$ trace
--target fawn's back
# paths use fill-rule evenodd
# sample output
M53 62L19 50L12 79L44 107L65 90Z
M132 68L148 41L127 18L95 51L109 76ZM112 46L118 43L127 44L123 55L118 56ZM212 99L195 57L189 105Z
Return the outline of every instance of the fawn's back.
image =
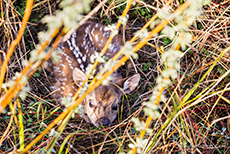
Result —
M85 71L87 67L91 62L90 57L97 52L101 52L107 41L110 35L110 31L106 31L104 26L100 24L92 22L86 22L75 31L68 40L59 45L58 49L61 49L61 53L58 55L59 61L55 64L50 61L47 64L48 71L52 72L55 79L55 82L51 88L53 91L52 97L60 102L64 97L72 97L76 92L78 88L79 82L83 82L86 77ZM122 90L127 93L132 91L138 84L140 78L139 74L136 74L131 77L124 78L115 72L112 76L114 77L113 83L105 86L101 85L96 88L93 92L88 95L82 103L84 110L84 119L88 122L93 123L97 127L103 125L110 126L116 117L117 114L118 104L123 93L115 84L121 87ZM113 39L110 47L105 54L108 58L112 58L120 49L123 44L121 35L116 35ZM104 64L99 64L98 67L99 70L99 66Z

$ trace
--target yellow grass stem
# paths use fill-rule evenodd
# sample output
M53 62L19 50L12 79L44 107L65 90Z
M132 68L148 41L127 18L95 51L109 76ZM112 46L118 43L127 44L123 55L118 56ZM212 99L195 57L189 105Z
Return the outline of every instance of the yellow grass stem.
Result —
M7 52L6 58L3 63L1 70L0 77L0 89L1 91L3 82L5 74L5 73L7 66L9 60L13 52L16 45L18 44L22 37L28 21L31 13L33 2L33 0L27 0L26 5L25 11L24 11L25 13L23 17L21 28L20 28L17 36L15 40L11 43L9 48ZM1 112L1 104L0 106L0 114Z
M73 105L67 108L67 110L60 114L47 128L30 143L21 153L25 153L26 152L43 137L49 130L53 127L61 120L73 109L78 106L78 104L82 102L86 96L87 95L91 92L98 86L100 85L105 78L107 78L107 76L111 74L117 69L125 62L129 59L127 58L129 57L125 56L121 58L121 59L113 68L105 73L100 80L96 81L95 84L91 84L91 85L85 93L78 99L76 101ZM147 41L162 29L166 24L167 26L168 20L164 20L164 21L151 31L148 37L140 41L134 48L134 52L138 51ZM180 12L187 8L190 5L187 3L185 3L179 7L175 12ZM77 94L78 95L80 90L78 90L75 95L74 98L77 98ZM86 82L85 80L84 84Z
M1 5L0 3L1 7L0 5L1 9L1 19L2 19L0 24L0 28L4 22L4 17L3 13L4 15L3 11L3 7L2 0L0 0Z
M151 43L147 42L146 45L148 45L156 49L162 54L165 52L160 48L161 47L156 46Z
M30 73L36 71L36 69L32 70L31 67L34 63L35 62L29 61L29 62L21 72L20 78L19 76L15 81L14 84L0 99L0 114L3 110L8 104L12 98L16 96L18 92L23 88L26 83L25 81L23 82L21 82L21 79L24 77L28 76L28 77L32 75L34 73ZM46 47L49 43L49 41L45 41L41 46L42 47L38 50L37 55L39 55ZM51 38L54 38L57 34L59 31L58 27L57 30L56 28L52 34L51 33ZM51 52L48 52L48 53L44 59L44 60L48 60L51 54ZM54 46L50 49L53 49L57 46ZM59 40L60 40L59 36L57 39L59 38ZM37 66L38 67L40 64L37 65Z
M109 0L106 0L102 1L92 10L82 19L79 23L66 34L65 35L62 40L63 42L67 41L70 37L76 30L78 27L79 29L79 26L83 24L88 20L97 12L98 12L98 11L101 7L105 5L105 3Z
M138 31L141 32L148 27L149 27L150 24L158 17L158 13L156 13L143 27ZM116 54L113 58L113 60L115 60L119 58L123 51L124 50L121 50L117 53ZM132 43L139 37L136 33L129 42L130 43ZM173 0L169 0L162 8L162 9L169 5Z
M6 129L5 130L5 131L2 136L0 140L0 145L2 145L2 143L4 140L6 136L9 132L10 129L14 119L17 126L18 125L17 121L17 117L15 116L16 106L16 102L13 107L12 103L10 103L10 108L12 113L10 119L10 120Z
M86 96L87 95L91 92L98 86L99 86L106 77L111 74L117 69L126 61L129 59L127 58L129 57L125 56L121 58L121 59L113 68L105 73L100 80L99 80L90 86L86 92L78 99L76 101L73 105L67 108L67 110L62 113L50 124L48 126L43 132L39 135L28 145L27 146L22 153L24 153L26 152L43 137L49 130L53 127L61 120L73 109L78 106L78 104L82 102ZM152 37L162 29L163 29L164 26L167 25L168 21L166 20L165 19L162 23L152 30L148 37L143 40L134 47L134 51L136 52L138 50ZM180 8L178 8L176 12L178 12L182 11L188 7L189 5L188 3L184 3ZM74 97L75 98L79 94L79 90L78 90Z
M177 129L175 129L163 140L164 141L157 146L160 147L164 142L165 141L166 141L174 134L179 130ZM159 148L155 148L153 151L150 152L155 153L155 151L159 150Z
M145 45L147 41L151 38L161 30L168 24L168 20L165 20L163 21L149 33L149 36L143 39L135 46L134 45L133 51L136 52ZM92 86L94 86L94 88L100 85L104 79L105 79L117 69L124 63L128 60L128 58L126 55L122 57L115 66L104 74L101 79L96 82L95 85L95 87L93 84L90 88L89 86L89 90ZM123 48L118 52L123 52L124 48ZM116 54L113 58L114 61L116 58ZM180 8L182 7L182 8L186 9L183 7L182 6L185 6L183 5L182 5ZM178 7L177 13L180 10ZM189 6L187 3L184 3L188 5L186 8ZM101 75L102 75L102 73L98 74Z
M75 102L75 104L69 107L66 111L59 115L60 116L56 118L45 130L30 143L21 153L25 153L27 151L36 143L53 127L54 126L62 119L73 109L84 99L86 95L91 92L91 91L89 92L87 93L87 92L79 99ZM87 81L87 80L90 76L90 75L91 74L87 75L87 79L85 80L80 88L79 88L74 97L74 101L78 96L80 91L83 86ZM113 38L112 39L111 35L107 42L105 46L101 52L103 54L104 54ZM132 3L132 0L130 1L129 2L122 15L122 17L126 17L125 16L127 13ZM98 62L99 61L96 61L93 66L94 69L97 66ZM116 28L117 29L119 28L120 24L120 22L118 22Z
M84 81L81 86L82 87L79 87L75 95L74 96L74 100L76 100L80 92L80 91L88 80L91 75L91 73L90 73L89 73ZM130 0L127 4L125 9L122 14L121 17L125 17L128 12L129 8L131 7L132 3L133 0ZM110 43L111 43L111 42L113 38L114 37L110 36L106 44L103 49L102 48L101 54L104 54L108 48ZM95 69L98 64L98 61L97 58L93 65L92 70L91 72ZM115 29L117 30L121 24L118 20L118 24L117 22L116 27Z
M19 115L18 114L19 118L19 139L20 147L20 151L23 151L24 149L24 133L23 118L22 114L21 105L19 99L16 100L18 105Z
M74 96L74 100L76 100L78 96L80 91L88 80L91 74L90 72L87 76L87 77L81 86L82 87L79 87L75 95ZM113 38L114 37L110 36L106 44L102 50L101 52L103 55L106 51ZM131 6L132 3L128 3L128 4L123 12L124 13L120 16L125 17L128 11ZM98 64L98 63L97 59L93 65L92 71L93 70L94 70ZM62 123L58 128L57 132L61 132L60 131L63 126L62 127L63 123L62 121ZM48 149L48 147L50 147L53 141L54 141L54 137L52 137L50 144L50 145L48 145L46 149ZM118 29L121 23L119 21L116 26L116 30ZM99 4L103 4L107 1L103 1L102 3ZM67 115L72 115L72 112L71 112ZM66 123L68 122L68 120L66 121L65 119ZM65 117L66 120L67 117L69 116ZM84 19L83 20L84 22Z
M21 152L21 154L25 153L35 144L44 136L47 132L57 124L58 124L60 120L61 120L72 110L81 102L83 101L83 100L89 92L89 90L83 94L81 98L80 96L80 98L76 100L75 104L74 104L66 109L66 111L65 111L58 116L52 123L48 125L46 129L33 140L30 144L25 147L24 151Z
M155 28L152 30L150 34L152 34L154 30L156 31L160 31L162 28L168 24L168 20L165 20ZM178 8L175 12L176 13L178 13L185 10L188 6L189 7L190 4L187 2L185 3ZM156 105L158 105L160 100L160 96L161 96L164 89L164 87L162 87L159 92L159 96L158 94L155 104ZM151 116L148 116L146 123L146 126L144 127L148 128L150 123L152 119ZM142 130L140 133L139 138L143 138L146 132L146 130ZM139 47L141 42L144 42L145 38L144 40L141 40L140 43L139 43L134 47L138 48ZM135 147L132 151L131 153L133 154L136 153L137 148ZM170 77L165 77L166 79ZM170 67L169 69L171 69ZM135 49L134 50L135 52Z
M82 102L87 95L91 92L98 86L99 86L106 77L111 74L117 69L125 62L129 59L128 58L127 56L123 56L119 61L113 68L105 73L100 80L96 81L95 84L91 84L91 85L88 89L82 96L83 97L78 98L74 104L66 109L66 111L65 111L58 116L51 124L49 124L47 128L30 143L21 153L25 153L26 152L43 137L49 130L53 127L61 120L73 109L78 106L78 104ZM167 26L168 20L164 20L164 21L151 31L148 37L139 42L134 48L134 52L135 52L141 48L147 41L162 29L163 29L166 24ZM179 7L175 12L180 12L186 9L189 5L188 3L185 3ZM78 93L79 95L79 90L78 90L75 95L74 98L77 98Z
M183 82L184 83L192 77L197 73L211 65L216 61L212 61L210 62L204 66L203 66L198 69L184 80L184 81L180 83L180 86Z
M150 24L158 17L158 13L156 13L145 25L141 28L140 32L141 32L148 27L149 27ZM163 9L170 4L170 3L174 1L175 0L170 0L160 9L162 10ZM136 38L137 40L138 36L139 35L136 35L128 42L133 43L131 42L135 41Z
M229 47L225 49L224 49L214 62L210 67L208 70L202 77L193 87L183 98L182 102L183 106L185 103L190 97L198 87L200 84L211 71L219 60L220 60L225 53L230 51L230 47Z
M47 151L45 152L49 153L50 153L50 152L53 148L53 147L57 141L64 129L67 124L73 113L73 110L71 110L63 120L59 126L56 132L59 134L53 136L50 140L50 141L47 146L46 149Z
M166 130L165 129L166 128L170 126L172 122L173 121L181 114L190 108L195 105L201 101L194 101L196 100L200 100L209 93L212 89L213 88L206 89L201 92L202 94L205 90L206 92L201 96L197 97L189 101L187 101L191 95L192 95L199 85L211 71L217 63L222 57L226 52L230 51L230 47L224 49L211 66L202 77L194 86L184 97L182 101L179 105L167 119L165 122L158 131L156 135L154 137L149 145L147 149L147 150L151 149L149 147L152 146L154 141L156 141L157 138L164 129L165 131L162 133L164 134ZM230 71L228 71L216 81L214 86L218 84L219 84L220 81L228 75ZM188 105L182 109L181 109L185 104L189 104L191 102L195 102L189 105Z

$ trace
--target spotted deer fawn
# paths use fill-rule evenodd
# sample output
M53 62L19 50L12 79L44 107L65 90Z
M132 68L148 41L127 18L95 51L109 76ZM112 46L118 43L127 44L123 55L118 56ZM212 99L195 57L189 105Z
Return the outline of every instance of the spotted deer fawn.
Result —
M72 97L76 92L80 82L84 81L86 77L85 71L89 63L91 65L90 56L95 54L97 52L101 52L107 41L110 35L110 31L104 30L105 26L97 23L91 22L86 22L76 30L71 36L68 40L59 45L58 49L61 49L61 53L58 55L59 59L57 63L54 63L50 61L47 62L48 70L53 73L54 79L55 77L55 82L51 88L53 91L52 97L60 102L64 97ZM82 103L84 110L84 119L88 122L93 124L97 127L102 125L106 126L110 126L116 117L117 113L118 105L123 92L128 93L135 89L138 85L140 78L139 74L132 75L134 76L124 78L116 72L112 73L113 79L109 85L101 85L97 87L94 91L87 95L85 99ZM112 58L120 49L123 44L121 35L116 35L113 39L110 48L104 53L108 58ZM98 68L102 65L104 65L99 63Z

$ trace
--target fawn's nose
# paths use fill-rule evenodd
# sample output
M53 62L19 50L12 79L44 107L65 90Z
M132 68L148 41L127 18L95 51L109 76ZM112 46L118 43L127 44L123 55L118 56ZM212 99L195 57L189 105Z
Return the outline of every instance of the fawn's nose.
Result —
M101 117L98 122L99 126L103 125L104 126L108 126L110 122L110 120L106 117Z

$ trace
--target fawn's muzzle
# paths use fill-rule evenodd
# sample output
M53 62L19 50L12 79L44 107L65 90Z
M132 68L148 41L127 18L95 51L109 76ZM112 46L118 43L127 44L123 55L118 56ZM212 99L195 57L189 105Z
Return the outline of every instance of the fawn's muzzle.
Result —
M101 126L103 125L104 126L108 126L110 122L110 120L106 117L102 117L98 120L100 121L97 121L100 127Z

